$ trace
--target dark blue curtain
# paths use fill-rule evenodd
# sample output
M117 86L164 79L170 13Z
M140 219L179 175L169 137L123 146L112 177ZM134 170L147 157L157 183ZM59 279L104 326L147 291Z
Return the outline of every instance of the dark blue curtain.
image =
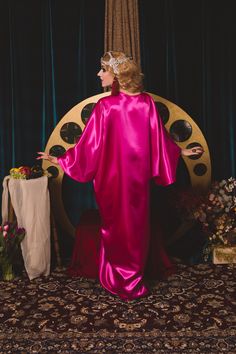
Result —
M95 1L88 0L10 0L0 2L0 175L2 187L2 180L12 167L18 167L23 165L32 166L39 163L36 159L37 151L44 150L49 137L57 123L72 107L85 98L102 92L99 80L96 75L100 66L100 59L104 49L104 19L105 5L104 0ZM96 207L93 191L92 184L79 184L65 177L63 184L63 195L67 213L72 223L76 225L84 209ZM73 240L58 227L61 254L63 259L70 256Z
M0 2L0 92L0 173L1 181L11 168L25 165L32 166L37 162L35 159L37 151L44 150L47 141L55 126L65 113L80 101L90 96L102 92L99 80L96 75L100 65L100 58L103 53L104 39L104 0L95 1L89 0L11 0ZM93 205L91 186L82 184L78 186L86 205Z
M139 0L140 16L141 51L142 67L145 77L145 86L146 90L166 98L183 108L196 122L202 131L209 145L212 160L213 174L213 179L227 178L236 174L236 125L235 121L236 113L236 49L235 42L236 28L234 14L234 0L221 1L203 0Z

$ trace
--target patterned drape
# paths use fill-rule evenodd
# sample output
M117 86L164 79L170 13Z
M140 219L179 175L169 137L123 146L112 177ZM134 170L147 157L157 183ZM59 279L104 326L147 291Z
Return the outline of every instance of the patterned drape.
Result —
M138 64L140 64L140 46L139 25L138 0L105 0L105 25L104 48L105 52L111 50L122 51L131 56L135 59Z

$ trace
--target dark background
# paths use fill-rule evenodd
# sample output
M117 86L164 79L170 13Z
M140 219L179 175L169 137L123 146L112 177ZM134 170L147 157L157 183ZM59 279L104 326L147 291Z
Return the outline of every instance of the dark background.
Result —
M146 77L146 86L149 90L174 102L188 113L196 122L202 131L209 145L212 161L213 179L221 179L235 175L235 169L236 131L235 126L236 104L236 52L235 48L236 36L233 6L234 2L230 0L223 1L199 0L180 0L176 1L168 0L159 1L141 0L140 5L141 35L141 47L143 70Z

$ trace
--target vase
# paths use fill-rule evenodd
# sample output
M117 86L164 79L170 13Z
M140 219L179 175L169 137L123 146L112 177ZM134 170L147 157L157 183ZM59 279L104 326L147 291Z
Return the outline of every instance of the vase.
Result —
M14 279L15 277L13 269L13 267L12 263L7 262L2 264L2 277L4 281L10 281Z

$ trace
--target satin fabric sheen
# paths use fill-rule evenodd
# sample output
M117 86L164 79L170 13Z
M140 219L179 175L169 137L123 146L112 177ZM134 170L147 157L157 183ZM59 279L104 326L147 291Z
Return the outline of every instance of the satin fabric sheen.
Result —
M149 187L150 179L154 178L157 184L166 185L173 183L175 179L177 165L180 154L180 148L171 140L164 127L153 100L147 93L141 93L137 95L129 95L121 92L117 95L101 98L95 105L89 120L78 143L58 159L60 165L64 172L74 179L80 182L85 182L93 180L96 199L102 220L99 265L99 278L102 286L110 292L119 296L124 300L131 300L147 294L149 290L142 280L148 252L150 234Z

